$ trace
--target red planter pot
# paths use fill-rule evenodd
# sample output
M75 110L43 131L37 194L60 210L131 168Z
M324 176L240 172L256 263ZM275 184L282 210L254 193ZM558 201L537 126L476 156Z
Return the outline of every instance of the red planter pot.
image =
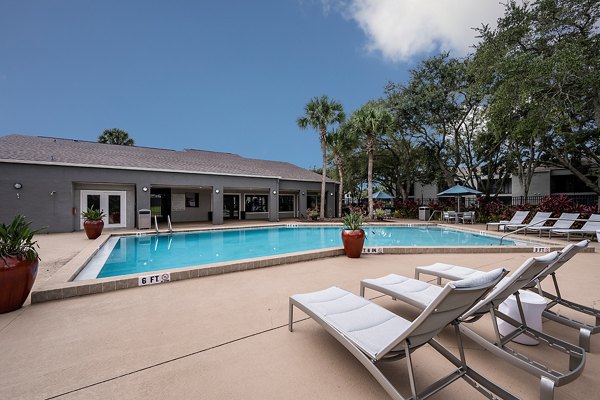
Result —
M38 259L31 263L27 260L21 260L17 258L8 256L4 258L0 257L0 314L10 312L21 308L28 296L30 292L37 275L38 267Z
M359 258L362 252L363 247L365 238L365 234L364 230L360 229L361 230L342 230L342 239L344 247L344 251L349 258Z
M88 239L95 239L101 235L103 229L104 223L102 220L98 220L94 221L90 220L86 220L85 222L84 220L84 229Z

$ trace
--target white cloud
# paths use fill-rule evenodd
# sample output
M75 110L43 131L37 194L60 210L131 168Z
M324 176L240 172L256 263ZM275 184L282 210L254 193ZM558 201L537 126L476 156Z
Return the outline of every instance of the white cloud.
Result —
M394 62L407 61L417 55L434 51L450 51L453 56L463 56L472 51L471 46L476 43L476 32L471 28L481 26L482 23L495 26L498 17L503 15L504 6L496 0L321 0L325 11L335 9L347 18L355 21L365 33L368 41L366 47L371 52L379 52L385 58Z

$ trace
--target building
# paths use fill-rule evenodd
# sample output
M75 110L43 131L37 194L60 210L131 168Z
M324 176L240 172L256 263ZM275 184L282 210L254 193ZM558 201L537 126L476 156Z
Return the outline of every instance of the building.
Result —
M245 158L234 154L188 149L181 151L131 146L122 146L67 139L20 135L0 136L0 222L9 223L16 214L22 214L33 222L33 227L48 226L48 232L68 232L82 229L81 211L93 206L106 212L105 228L139 228L139 210L148 208L159 221L170 217L172 223L210 221L217 225L228 219L254 219L276 221L286 218L306 217L306 208L317 208L320 200L321 175L289 163ZM328 180L326 198L326 218L335 216L337 183Z
M546 196L565 195L577 203L590 205L598 204L599 196L594 192L580 179L567 169L555 167L536 167L529 186L529 190L527 198L520 180L517 175L513 175L509 178L505 180L503 185L498 194L498 198L506 203L515 205L522 204L526 202L530 204L535 205ZM422 184L418 182L414 184L414 199L425 204L430 200L437 200L437 193L443 191L435 184ZM473 202L476 197L472 196L464 200ZM597 177L592 176L588 177L593 180L598 179Z

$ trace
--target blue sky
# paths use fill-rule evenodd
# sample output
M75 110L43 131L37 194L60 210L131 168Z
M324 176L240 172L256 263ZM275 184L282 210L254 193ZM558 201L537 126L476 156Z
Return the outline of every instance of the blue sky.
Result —
M450 9L440 0L417 1L395 0L135 1L48 0L44 1L3 0L0 4L0 136L15 133L61 137L95 141L105 128L117 127L126 130L138 145L174 149L192 148L235 153L248 157L286 161L305 167L320 165L320 149L316 132L300 130L295 124L309 98L325 94L343 104L348 114L369 100L383 95L383 88L388 81L404 82L410 69L424 56L448 49L458 56L466 54L473 40L469 28L500 14L497 2L489 0L456 0ZM467 20L461 8L471 16Z

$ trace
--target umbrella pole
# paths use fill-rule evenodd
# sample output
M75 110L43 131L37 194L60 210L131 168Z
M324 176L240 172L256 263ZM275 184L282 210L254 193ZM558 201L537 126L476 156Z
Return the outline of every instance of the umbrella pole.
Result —
M459 221L460 205L460 196L457 196L457 213L455 215L455 222L457 225Z

